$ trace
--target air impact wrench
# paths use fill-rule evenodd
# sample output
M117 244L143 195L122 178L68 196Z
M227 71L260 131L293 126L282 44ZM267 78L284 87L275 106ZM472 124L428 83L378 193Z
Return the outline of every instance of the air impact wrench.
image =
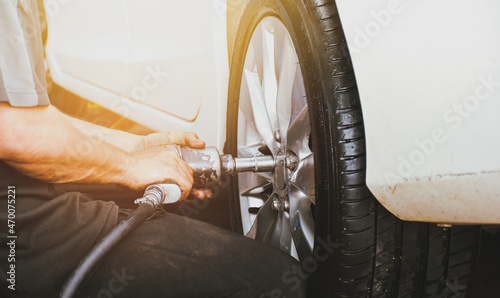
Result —
M273 156L266 155L262 155L245 158L235 158L230 155L221 155L216 147L207 147L203 149L196 149L174 145L167 146L167 148L176 152L193 170L194 187L202 187L210 183L220 183L223 174L232 174L242 172L273 172L276 166L276 162ZM156 205L176 203L181 197L181 192L179 188L176 184L154 184L147 188L143 197L135 201L136 204L140 204L146 201L154 200Z

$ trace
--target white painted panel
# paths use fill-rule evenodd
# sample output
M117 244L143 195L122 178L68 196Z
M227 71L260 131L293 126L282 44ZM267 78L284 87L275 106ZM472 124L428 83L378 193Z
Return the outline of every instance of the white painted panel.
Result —
M131 45L129 63L135 86L133 97L148 105L186 120L194 120L199 112L205 82L205 78L207 46L211 38L211 11L210 1L202 0L193 1L161 0L126 0L130 25Z
M216 146L222 151L225 139L228 82L229 73L226 28L226 0L199 0L195 2L173 1L151 1L113 0L46 0L46 6L55 4L52 15L48 15L49 37L47 48L47 58L53 81L74 93L141 124L158 131L174 130L193 131L210 146ZM131 15L131 7L139 8L145 3L150 3L148 9ZM137 87L147 88L146 98L136 98ZM153 22L162 25L168 24L165 31L162 26L150 27ZM135 48L129 41L128 37L134 35ZM155 80L155 75L159 75L159 80Z
M434 1L338 0L339 11L353 61L363 109L367 142L367 184L376 197L392 212L405 219L450 222L500 222L500 218L488 211L488 206L497 207L500 203L500 183L492 182L500 177L500 140L496 131L500 128L500 17L500 2L492 0L468 1ZM453 200L459 197L462 203ZM421 210L427 210L425 217Z
M44 0L49 28L49 35L47 49L52 72L55 72L55 78L63 74L70 75L80 80L115 93L125 95L129 94L132 87L132 82L126 64L128 57L128 32L124 2L120 0L64 0ZM62 86L71 90L73 86Z

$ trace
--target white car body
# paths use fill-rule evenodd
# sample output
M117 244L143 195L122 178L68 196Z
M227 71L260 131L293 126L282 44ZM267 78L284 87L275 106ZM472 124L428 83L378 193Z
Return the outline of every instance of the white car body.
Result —
M367 157L367 185L378 200L389 210L401 219L447 223L500 223L500 139L495 131L500 125L500 8L499 1L490 0L472 1L451 1L367 0L359 1L337 0L338 8L353 62L362 106L366 135Z
M499 141L493 129L500 127L500 18L500 3L494 0L460 1L358 0L337 0L338 7L353 62L364 115L367 152L367 184L377 199L400 219L444 223L500 223L500 158ZM65 1L49 0L45 2L48 24L47 57L52 77L55 83L91 101L155 130L172 129L194 131L210 145L215 145L221 150L225 141L228 70L228 48L226 18L227 3L223 0L168 1L152 0L79 0Z
M226 1L217 0L211 1L111 0L107 1L91 0L45 0L44 4L48 23L47 58L53 81L60 86L97 104L157 131L172 130L194 131L210 145L222 148L225 138L226 105L227 101L228 64L226 30Z

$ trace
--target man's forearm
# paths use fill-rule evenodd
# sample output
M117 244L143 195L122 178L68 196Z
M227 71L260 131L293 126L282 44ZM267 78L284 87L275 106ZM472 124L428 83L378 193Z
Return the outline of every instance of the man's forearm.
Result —
M129 153L94 137L86 135L74 127L66 117L54 107L50 106L27 108L14 108L5 103L0 103L0 117L3 125L0 129L0 158L26 174L44 181L60 183L65 182L96 183L117 183L124 184L131 183L129 172L133 159Z
M65 115L52 106L25 108L16 108L0 101L0 159L28 175L43 181L58 183L74 182L103 184L112 183L120 184L136 190L141 190L154 183L175 183L182 189L182 200L190 193L193 182L193 171L174 151L167 149L164 145L175 144L197 148L202 148L206 145L194 133L174 132L156 133L142 137L111 130L108 136L112 134L116 137L115 141L105 142L101 136L96 136L82 127L93 128L81 121L79 130L75 126L75 120Z

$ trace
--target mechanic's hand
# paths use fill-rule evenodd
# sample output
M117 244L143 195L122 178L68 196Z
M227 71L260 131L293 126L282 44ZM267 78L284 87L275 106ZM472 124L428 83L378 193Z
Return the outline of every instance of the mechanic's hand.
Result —
M157 147L168 145L173 145L188 146L195 149L203 149L206 143L199 139L197 135L191 132L170 131L166 132L155 133L145 136L140 136L132 148L132 151L141 151L146 150L150 151L151 149L162 150ZM210 198L212 197L212 192L208 189L192 189L190 193L188 190L187 194L191 193L194 196L199 199ZM181 161L183 164L188 166L191 172L190 175L192 181L192 169L182 160L176 155L177 159ZM183 200L187 195L183 192ZM193 188L191 181L189 189ZM181 188L183 190L180 184L177 183Z
M205 142L199 139L195 133L190 132L172 131L167 132L153 133L146 136L141 136L138 140L134 147L133 151L150 149L151 148L168 145L173 145L188 146L195 149L201 149L205 147Z
M181 200L185 199L191 191L193 183L193 169L179 157L177 153L166 148L154 148L146 150L131 153L132 157L132 163L130 167L128 177L125 177L126 185L135 190L144 190L148 185L159 183L175 183L180 187L182 194Z

